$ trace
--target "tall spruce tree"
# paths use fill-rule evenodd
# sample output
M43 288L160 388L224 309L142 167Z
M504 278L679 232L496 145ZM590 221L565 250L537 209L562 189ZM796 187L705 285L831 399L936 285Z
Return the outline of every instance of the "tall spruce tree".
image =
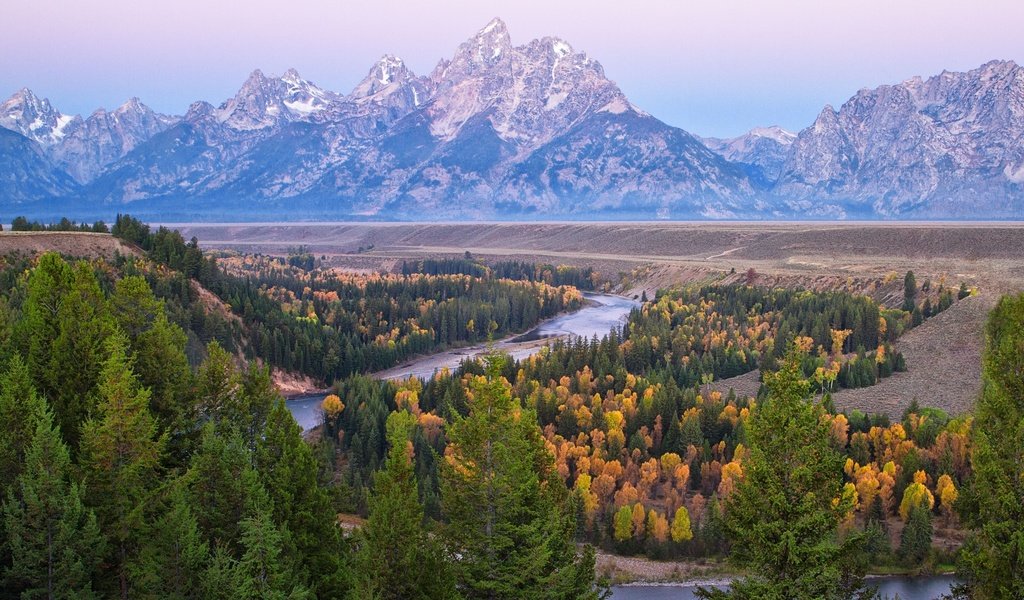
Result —
M23 356L34 379L36 390L47 397L52 397L53 390L48 386L47 369L50 363L52 345L60 333L58 314L65 295L70 288L72 276L70 266L56 252L48 252L41 255L28 277L21 318L15 323L13 337L16 348Z
M164 512L147 530L148 534L140 552L140 557L134 566L134 577L141 597L165 600L200 600L204 598L202 580L210 558L209 546L202 538L195 515L189 505L183 480L171 484Z
M27 366L17 353L11 357L6 371L0 378L0 421L3 425L0 429L0 498L6 497L6 492L15 482L23 467L26 453L34 437L38 423L46 407L45 401L36 393Z
M246 517L240 522L241 534L242 556L234 566L234 584L233 597L242 600L303 600L313 597L303 582L296 563L298 557L290 556L283 551L286 544L285 536L272 517L272 502L260 483L255 471L249 470L242 475L246 489Z
M1024 454L1024 294L1003 297L989 316L982 368L982 392L977 404L971 434L972 445L971 460L973 477L961 492L957 507L965 521L974 531L961 553L959 572L965 583L961 592L971 599L1024 598Z
M109 338L106 346L107 358L100 374L97 414L83 426L79 462L80 470L87 487L87 504L95 509L101 526L110 546L108 561L112 581L107 581L121 598L128 598L131 592L131 568L137 554L143 527L142 514L146 503L158 485L157 470L163 446L163 438L157 438L156 423L149 409L149 389L140 388L127 353L127 338L119 332Z
M388 456L384 468L374 476L374 486L369 498L369 521L359 532L357 553L354 560L354 586L350 596L353 600L365 598L378 598L382 600L440 600L456 597L454 582L438 542L424 529L424 510L418 498L416 479L410 454L411 445L410 436L416 421L413 415L405 411L397 411L388 416L387 425L389 445Z
M84 506L80 487L70 480L70 457L49 410L40 410L34 434L26 454L24 469L4 503L4 520L6 532L5 548L10 555L11 563L4 571L4 588L9 592L19 593L21 598L69 598L86 599L95 597L91 583L103 552L103 541L94 513Z
M594 583L594 557L591 551L579 553L571 540L575 530L575 509L564 486L554 469L553 458L545 447L534 413L513 403L507 382L501 377L503 359L493 355L487 358L487 375L474 378L469 416L457 420L448 430L449 447L441 470L442 509L449 522L443 531L450 555L459 557L453 564L459 591L464 597L474 599L536 598L541 599L598 598Z
M248 398L250 418L261 423L256 430L254 464L272 501L274 521L287 527L290 534L289 542L306 571L316 574L314 592L323 597L341 597L349 587L348 574L345 562L346 546L336 522L337 511L333 508L326 490L320 487L318 479L319 465L311 447L303 440L301 431L281 396L274 387L265 368L252 368L245 377L242 385Z
M64 438L74 452L77 448L82 425L95 406L95 396L93 392L97 385L107 352L105 342L114 329L105 298L91 266L85 262L78 262L73 266L70 288L63 298L56 315L59 332L51 347L49 364L45 368L45 376L50 392L49 398Z
M805 355L794 347L786 356L778 372L765 376L768 396L753 413L747 431L750 453L744 461L744 478L725 504L724 512L726 532L732 544L732 558L752 574L735 582L729 591L701 589L700 596L706 598L837 599L858 597L863 579L853 563L855 538L840 540L838 527L845 514L852 509L852 498L843 496L843 457L832 445L827 422L822 420L823 408L810 398L810 384L802 375L801 363Z

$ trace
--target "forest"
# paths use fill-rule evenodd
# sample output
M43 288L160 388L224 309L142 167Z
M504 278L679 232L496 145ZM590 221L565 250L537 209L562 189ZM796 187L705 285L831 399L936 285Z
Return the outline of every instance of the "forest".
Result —
M287 259L257 255L203 255L196 239L185 242L179 233L162 227L152 232L148 226L129 216L119 215L111 231L115 236L138 245L154 263L168 268L181 279L180 292L160 295L180 301L189 293L185 282L191 278L225 302L245 327L247 343L217 339L223 346L238 345L247 356L290 372L298 372L328 383L354 373L366 373L386 369L411 356L527 331L545 318L580 307L584 298L573 285L548 283L539 278L479 277L449 269L445 272L352 275L308 267L316 258L300 248ZM554 268L563 280L583 279L585 273L572 268ZM150 282L159 293L166 289L154 280ZM533 265L520 266L533 272Z
M862 577L870 569L930 571L954 564L961 579L960 598L1024 598L1024 561L1014 549L1024 537L1020 445L1002 443L1024 435L1024 295L1004 297L988 319L982 389L974 414L957 417L914 403L898 418L835 410L830 395L838 388L870 384L907 366L893 345L902 333L950 305L960 293L942 289L934 308L908 272L905 305L891 310L858 295L734 285L665 290L633 313L624 327L600 339L561 341L521 362L496 354L426 380L380 381L364 374L376 365L366 362L336 372L335 392L323 400L324 425L305 438L272 383L268 366L315 369L322 355L267 351L257 337L264 322L360 341L340 350L366 359L365 346L396 346L416 334L433 341L423 351L519 329L581 301L575 283L596 275L531 265L497 267L466 259L404 267L407 273L348 275L321 268L305 259L204 254L195 240L121 216L112 233L138 246L144 255L73 261L54 254L4 257L0 270L0 428L0 596L32 598L603 598L608 591L596 570L594 549L664 560L723 560L738 577L730 591L701 590L702 598L859 598L871 594ZM763 384L755 398L722 392L717 382L756 369ZM439 334L445 315L461 324L460 338ZM365 518L354 531L341 526L352 513Z

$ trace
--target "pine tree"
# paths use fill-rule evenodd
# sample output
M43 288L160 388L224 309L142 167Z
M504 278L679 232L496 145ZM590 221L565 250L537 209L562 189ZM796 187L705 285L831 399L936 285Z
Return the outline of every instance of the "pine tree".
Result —
M303 440L301 430L273 385L265 369L247 374L244 386L249 399L250 413L256 415L263 413L262 424L255 432L258 436L255 454L255 467L260 474L274 507L273 516L275 522L286 526L290 534L290 541L305 568L316 575L315 592L325 597L341 597L348 587L348 574L344 562L346 547L336 523L336 513L325 490L319 486L317 460L311 447Z
M227 549L233 552L238 546L240 538L239 523L244 515L246 493L241 476L251 466L250 457L241 438L237 433L220 435L212 424L207 424L203 430L199 448L192 460L187 475L189 504L210 547L219 550Z
M986 345L982 362L982 392L976 407L976 415L971 430L972 449L971 458L973 477L962 490L957 506L965 522L975 529L962 551L958 574L964 579L969 597L981 600L1024 597L1024 477L1020 468L1024 460L1024 324L1024 295L1003 297L989 316L986 332Z
M907 523L901 534L901 542L899 550L900 555L908 566L919 566L928 557L931 550L933 529L932 527L930 511L924 506L916 505L910 511Z
M169 322L162 301L158 300L144 278L137 276L129 276L118 281L110 298L111 311L118 327L128 338L129 348L135 359L134 369L142 386L151 389L151 409L163 430L181 428L188 411L187 389L191 379L191 374L184 350L188 339L180 327Z
M56 316L59 332L50 349L49 363L45 370L45 376L50 392L49 398L63 436L73 451L77 449L82 425L95 406L93 391L96 387L105 358L105 342L114 328L103 293L90 265L84 262L74 264L70 287L62 300Z
M139 560L134 570L134 577L142 597L172 600L198 600L203 598L202 579L210 557L209 546L203 539L196 519L188 502L183 482L172 482L166 510L148 530L148 535L141 548Z
M96 416L83 426L80 456L80 468L83 480L87 482L87 504L94 509L112 550L109 558L111 575L115 578L120 597L127 598L130 592L130 568L136 554L143 528L142 511L158 482L156 469L161 457L163 438L156 438L156 424L149 410L149 390L139 387L126 352L127 340L123 334L117 333L108 340L106 348L109 358L104 362L99 384L99 402Z
M415 417L408 412L398 411L388 416L387 425L390 447L384 468L374 476L374 487L369 498L369 521L359 532L358 551L354 560L355 583L351 594L353 598L408 599L440 599L456 597L454 583L440 547L423 527L424 511L418 497L416 479L409 451L411 447L410 433L415 424Z
M22 469L27 451L35 433L38 423L46 409L45 401L35 391L27 366L17 353L11 358L7 370L0 378L0 421L3 425L0 429L0 498L6 497L6 492L15 482Z
M910 312L914 310L916 306L917 285L915 277L912 271L908 271L905 276L904 283L904 302L902 308L905 312Z
M553 467L553 459L543 443L534 413L513 404L506 381L501 376L502 360L492 355L488 359L487 376L474 379L469 416L456 421L448 430L449 444L441 472L442 509L449 522L444 533L449 553L460 558L453 564L459 589L466 598L597 598L593 582L593 553L578 554L571 539L575 531L575 509L564 486Z
M284 541L281 531L272 519L271 501L259 482L256 472L248 469L243 477L246 490L246 516L240 523L243 554L234 567L234 597L243 600L303 600L312 596L296 574L289 557L282 552Z
M802 375L801 364L805 354L794 349L787 354L779 371L765 376L769 394L752 415L747 434L750 452L744 463L744 478L725 504L724 514L727 533L732 545L734 559L753 574L736 582L729 591L701 590L701 596L707 598L749 598L836 599L853 597L862 584L850 561L855 554L851 538L844 543L838 543L838 525L850 507L842 494L843 457L831 444L828 423L821 419L823 412L820 405L809 400L810 384Z
M11 557L11 565L4 571L4 587L9 591L19 591L22 598L93 598L92 578L103 552L103 542L94 513L83 506L80 487L70 480L70 456L48 410L42 410L25 459L25 467L4 505L4 520L7 534L6 547Z
M48 387L47 369L49 365L52 346L60 333L58 314L64 297L71 285L72 274L69 266L55 251L42 254L28 277L25 301L22 306L22 317L15 325L13 336L17 349L22 355L33 377L36 390L47 397L51 397L54 390Z

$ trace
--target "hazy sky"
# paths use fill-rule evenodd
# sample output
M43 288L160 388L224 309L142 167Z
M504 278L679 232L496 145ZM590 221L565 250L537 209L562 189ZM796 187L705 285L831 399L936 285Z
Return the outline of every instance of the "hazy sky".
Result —
M826 102L837 106L861 88L949 70L967 70L995 58L1024 61L1024 0L860 0L853 2L754 0L523 0L495 2L443 0L354 2L343 0L172 0L25 0L4 3L0 25L0 97L27 86L65 112L87 114L99 106L114 108L134 94L159 111L182 114L192 100L203 99L217 104L234 93L253 68L278 75L291 66L320 86L347 93L383 53L397 54L422 75L495 16L505 19L515 45L546 35L559 36L598 60L636 105L667 122L702 135L735 135L757 125L777 124L795 131L810 124Z

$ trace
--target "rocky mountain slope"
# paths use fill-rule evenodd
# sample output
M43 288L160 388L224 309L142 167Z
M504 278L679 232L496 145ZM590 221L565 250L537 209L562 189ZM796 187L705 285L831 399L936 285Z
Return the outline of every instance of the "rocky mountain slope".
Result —
M859 213L891 217L910 215L918 217L969 217L977 215L1003 217L1024 215L1024 69L1011 61L994 61L965 73L946 72L927 79L916 77L899 84L860 91L837 111L827 105L813 125L799 133L772 191L792 207L819 205L825 202Z
M495 18L425 76L417 76L397 57L385 55L347 95L321 88L291 70L278 77L254 71L234 96L216 105L196 101L181 118L157 114L134 98L114 111L98 110L86 119L64 115L26 89L0 105L0 127L9 130L0 147L0 163L13 165L0 184L8 199L67 214L103 214L122 210L169 219L367 218L371 219L536 218L1010 217L1024 215L1024 107L1021 68L1011 62L994 62L967 73L950 73L860 92L837 111L827 106L813 125L795 135L776 127L757 129L734 139L702 139L664 123L634 106L595 60L558 38L543 38L515 47L504 23Z

